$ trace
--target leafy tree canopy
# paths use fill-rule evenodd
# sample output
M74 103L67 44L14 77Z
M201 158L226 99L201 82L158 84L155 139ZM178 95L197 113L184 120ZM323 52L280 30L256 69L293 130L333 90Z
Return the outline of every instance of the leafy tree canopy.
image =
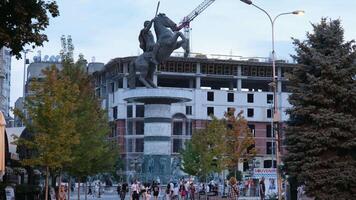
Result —
M323 200L334 199L356 199L356 83L355 79L356 69L356 47L354 41L344 42L344 31L339 20L322 19L319 24L313 24L313 33L308 33L305 41L294 39L297 54L293 57L299 63L289 76L291 93L289 100L292 106L288 113L290 117L286 131L286 140L288 153L285 159L287 173L297 178L300 183L306 185L306 190L309 195Z
M49 24L49 14L53 17L59 16L58 7L56 1L50 0L51 1L37 0L2 0L0 3L0 48L7 47L11 49L12 54L16 56L17 58L21 58L21 52L25 45L32 45L33 49L36 46L42 46L44 41L48 41L47 36L43 32Z

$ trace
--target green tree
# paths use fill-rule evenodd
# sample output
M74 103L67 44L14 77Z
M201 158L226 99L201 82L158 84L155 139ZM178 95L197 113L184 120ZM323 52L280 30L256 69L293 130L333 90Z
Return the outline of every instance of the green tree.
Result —
M25 45L30 44L33 48L36 46L42 46L44 41L48 41L47 36L41 32L47 28L49 24L49 14L53 17L59 16L58 7L56 1L50 0L51 1L37 0L36 1L30 0L2 0L0 3L0 11L1 15L0 20L0 48L7 47L11 49L12 54L18 58L22 57L20 53L23 49Z
M354 41L344 42L344 31L339 20L332 20L322 19L320 24L313 24L313 33L308 33L305 41L294 39L297 54L293 57L299 64L294 68L293 72L289 77L292 93L289 98L292 108L288 111L290 118L286 132L286 140L288 153L285 159L287 173L297 178L301 184L305 184L307 194L316 198L324 200L338 199L343 200L356 198L356 89L355 75L356 71L356 47Z
M242 116L242 111L235 115L235 110L233 109L228 111L225 115L225 119L224 120L228 127L226 130L224 137L224 152L223 161L225 166L230 170L237 172L238 168L238 163L244 161L248 161L253 158L256 154L255 143L254 137L249 128L247 120Z
M216 117L212 117L212 121L210 121L205 129L199 130L194 133L191 140L187 142L185 150L181 153L183 164L183 171L191 175L195 175L201 177L205 177L212 172L219 172L224 169L235 170L235 175L237 169L238 163L244 160L249 160L256 154L256 150L254 147L254 139L248 127L247 122L243 117L241 112L235 116L235 110L230 110L223 119L217 119Z
M62 75L70 80L72 85L76 85L79 89L76 102L76 109L73 113L73 120L75 124L75 130L78 134L80 143L72 147L72 155L73 159L69 166L66 168L70 175L77 177L79 183L84 180L89 176L104 172L111 172L114 168L116 159L119 154L118 149L115 144L112 145L107 139L109 132L109 124L106 113L100 106L99 98L94 95L94 89L91 78L85 71L85 61L83 56L80 56L79 60L75 63L71 60L73 59L64 57ZM78 192L78 199L80 198Z
M183 163L182 170L189 174L198 176L203 180L212 172L218 172L222 170L222 162L218 162L222 159L223 153L223 146L221 145L223 142L223 137L226 127L223 121L216 118L217 117L212 117L212 121L210 121L206 128L201 130L196 131L192 136L192 140L187 142L186 149L181 153Z
M19 146L23 145L35 153L29 158L22 160L23 165L38 166L45 168L46 174L46 200L48 196L48 179L50 171L54 171L61 169L72 161L72 146L79 143L79 138L75 130L76 125L72 119L72 114L76 109L76 102L77 98L75 94L79 93L79 88L71 84L69 78L59 76L60 71L54 65L43 71L44 78L36 79L31 80L30 87L31 94L26 98L25 103L27 117L19 110L15 110L15 114L19 116L24 122L28 129L33 135L32 140L18 140Z

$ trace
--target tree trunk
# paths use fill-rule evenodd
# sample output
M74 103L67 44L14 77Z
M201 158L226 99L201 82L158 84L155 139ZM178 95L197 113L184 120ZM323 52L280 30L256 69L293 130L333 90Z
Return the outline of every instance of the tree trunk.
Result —
M49 180L48 182L49 174L49 168L47 165L46 169L46 173L45 188L45 200L48 200L48 184Z
M67 189L68 187L67 191L68 189L67 199L70 200L71 184L71 176L69 176L68 186Z
M78 200L80 200L80 181L81 181L79 177L78 179Z

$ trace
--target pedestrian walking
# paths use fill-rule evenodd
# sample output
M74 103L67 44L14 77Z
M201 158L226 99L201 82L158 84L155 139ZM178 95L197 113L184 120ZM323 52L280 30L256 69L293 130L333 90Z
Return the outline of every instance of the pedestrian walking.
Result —
M181 200L185 200L186 198L187 193L184 183L180 184L179 188L179 192L180 198Z
M159 192L160 190L158 184L155 182L153 182L153 186L152 187L154 200L158 200Z
M189 189L190 196L190 200L194 200L195 199L195 195L196 189L193 183L191 183Z
M237 200L239 196L239 189L237 185L237 181L235 177L231 177L229 181L229 189L228 196L230 200Z
M259 183L259 188L260 200L265 200L265 190L266 190L264 181L265 179L266 178L262 177Z
M67 194L66 194L64 186L63 185L61 186L60 187L58 195L58 199L61 200L67 200Z
M131 194L132 200L139 200L139 193L140 189L138 184L136 180L132 183L131 188Z
M119 195L120 195L120 199L123 200L125 200L126 194L128 191L128 185L126 182L122 184L121 187L121 191Z

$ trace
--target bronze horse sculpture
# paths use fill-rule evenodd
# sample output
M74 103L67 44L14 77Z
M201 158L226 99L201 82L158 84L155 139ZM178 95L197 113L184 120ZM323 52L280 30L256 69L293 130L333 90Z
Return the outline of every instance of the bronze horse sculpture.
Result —
M156 56L156 60L160 63L166 60L173 52L175 50L181 47L185 50L185 58L189 53L189 40L186 39L183 33L179 32L179 29L175 23L164 14L160 13L153 19L155 34L156 32L157 44L155 44L159 46ZM136 72L140 72L139 80L143 83L145 87L150 88L155 88L157 87L153 80L153 76L156 69L156 65L151 62L152 52L145 52L132 61L129 66L129 73L128 80L129 88L134 89L136 86ZM182 40L178 40L179 37Z

